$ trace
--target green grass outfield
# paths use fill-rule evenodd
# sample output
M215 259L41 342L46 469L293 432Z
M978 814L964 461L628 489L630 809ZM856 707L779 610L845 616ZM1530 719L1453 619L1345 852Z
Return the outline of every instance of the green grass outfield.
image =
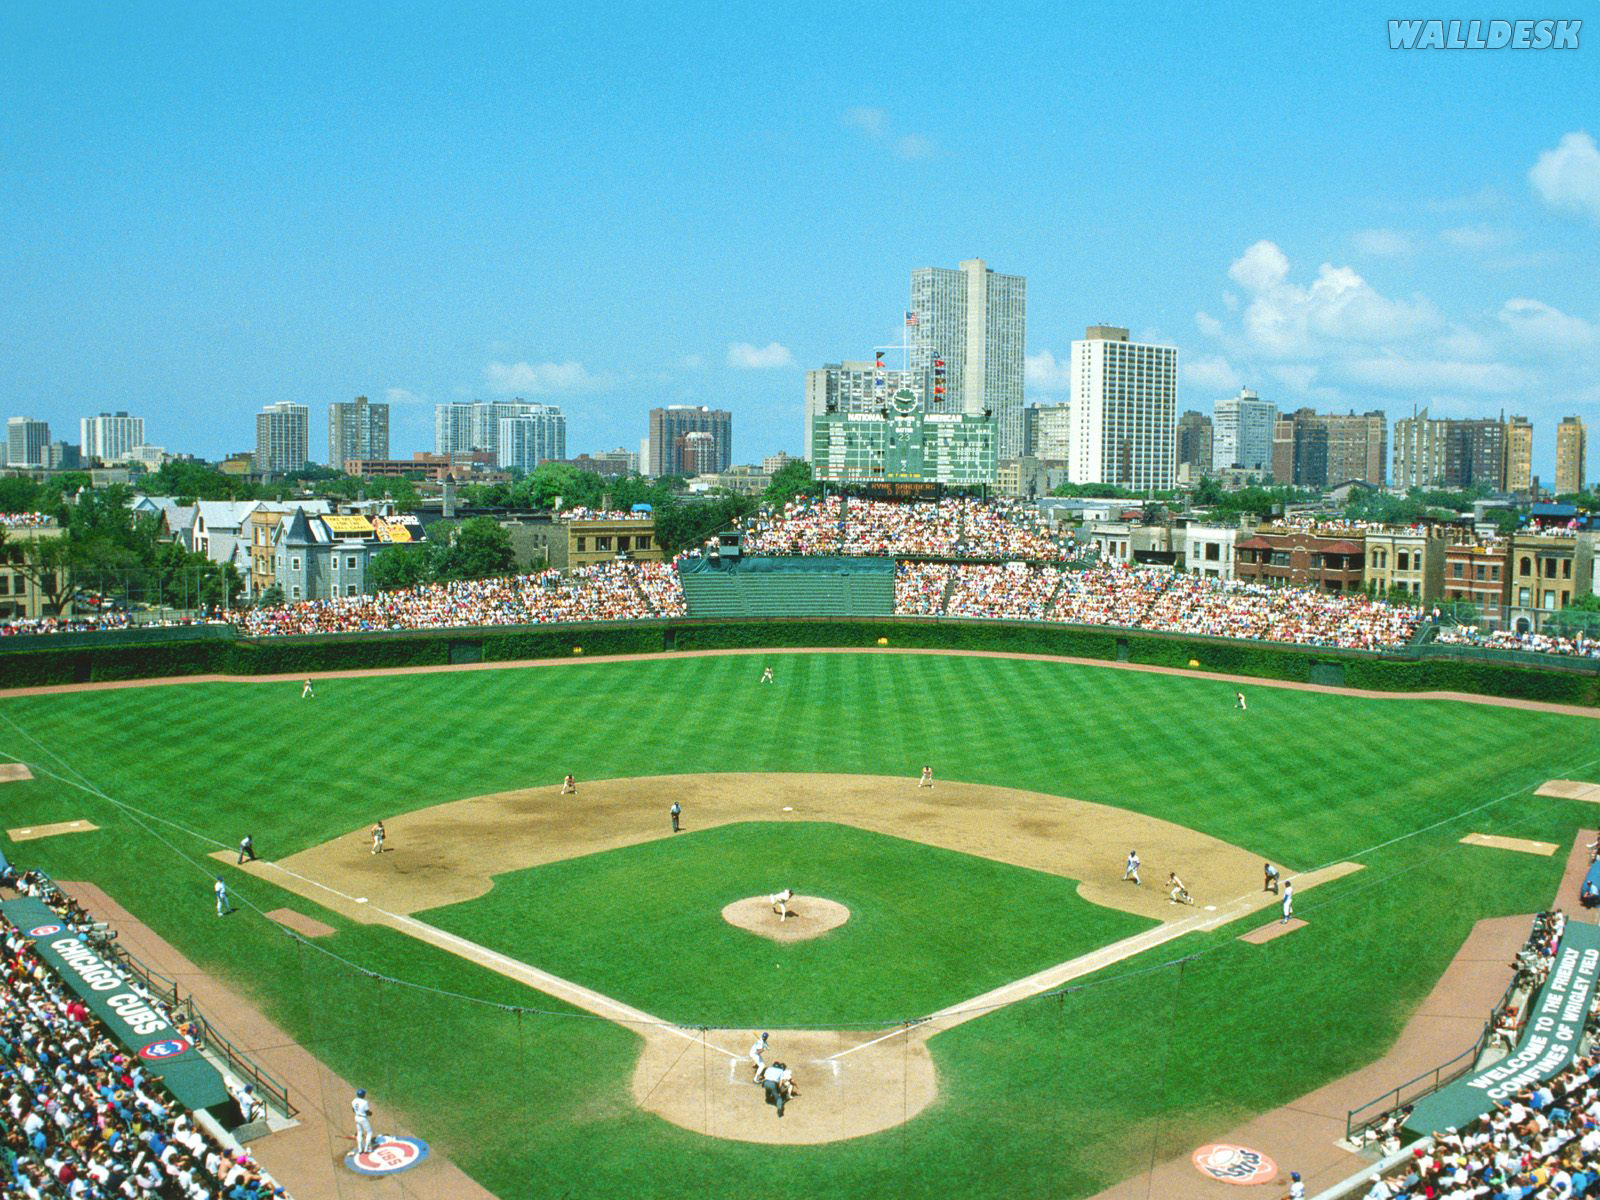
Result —
M190 956L253 995L270 1016L503 1197L724 1195L750 1188L794 1195L1079 1197L1371 1060L1386 1047L1480 917L1530 911L1550 902L1563 861L1457 845L1472 830L1569 843L1593 807L1530 796L1540 781L1600 772L1600 724L1589 720L1450 702L1358 699L1249 686L1250 712L1232 711L1232 684L1064 664L961 656L775 655L776 685L758 686L759 654L327 681L304 703L297 684L202 684L0 700L0 752L34 766L36 781L0 786L5 827L89 817L102 832L5 846L12 860L99 883ZM355 926L251 877L232 876L234 893L263 910L289 903L339 930L308 950L256 916L213 917L207 837L230 845L247 830L270 859L402 811L473 795L560 780L719 770L830 771L913 776L925 761L944 777L1052 793L1140 810L1303 866L1361 855L1367 869L1300 898L1311 929L1257 948L1233 939L1262 918L1163 948L1065 996L1001 1010L931 1040L942 1096L917 1120L889 1133L831 1146L779 1149L707 1140L635 1110L626 1096L636 1037L383 928ZM739 1001L737 980L705 970L705 1020ZM323 951L421 986L388 986L341 966ZM136 817L70 778L153 817ZM1182 969L1155 965L1200 950Z

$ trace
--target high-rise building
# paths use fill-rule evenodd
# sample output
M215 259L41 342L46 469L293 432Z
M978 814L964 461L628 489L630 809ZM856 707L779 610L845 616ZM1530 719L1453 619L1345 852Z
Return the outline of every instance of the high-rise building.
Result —
M276 475L304 470L309 460L309 406L289 402L281 402L265 406L257 416L256 469L263 474Z
M1426 408L1394 423L1392 483L1399 488L1484 488L1491 491L1527 491L1531 485L1531 428L1525 418L1430 419ZM1519 486L1512 486L1513 477L1521 481Z
M1067 462L1070 451L1071 425L1071 405L1066 403L1045 405L1032 405L1024 410L1024 456L1047 461Z
M500 418L496 440L499 465L503 468L531 471L543 461L566 458L566 420L559 407L539 404L528 406L536 411Z
M732 465L731 412L700 406L675 405L650 410L648 439L649 445L647 474L653 477L722 472ZM685 440L686 435L695 431L712 434L711 451L706 451L698 440L694 445L695 460L692 466L683 458L690 445ZM711 466L701 470L709 452Z
M124 410L113 413L104 413L80 419L80 452L84 462L113 463L125 459L135 446L146 444L143 418L131 416Z
M962 261L957 269L917 268L911 275L911 311L907 313L911 350L910 369L936 380L924 408L926 414L957 413L993 417L997 423L997 453L1001 459L1021 457L1023 449L1024 350L1026 331L1026 279L1021 276L997 274L980 259Z
M1242 388L1238 395L1220 400L1214 405L1212 463L1217 468L1271 469L1272 464L1272 444L1277 412L1275 405L1260 399L1256 392Z
M353 402L336 402L329 405L328 421L329 435L329 464L333 469L343 471L348 460L385 460L389 458L389 405L385 403L372 404L366 396L357 396Z
M1562 419L1557 429L1555 491L1558 496L1578 493L1584 491L1586 480L1587 437L1585 425L1579 417L1571 416Z
M1505 437L1506 461L1502 491L1518 494L1528 494L1532 489L1532 459L1533 437L1531 424L1524 416L1514 416L1508 419Z
M1130 342L1126 327L1090 326L1084 339L1072 342L1071 373L1072 434L1068 465L1071 482L1109 484L1137 490L1167 489L1175 485L1175 434L1178 352L1175 347Z
M1274 479L1281 483L1288 482L1298 487L1321 488L1354 481L1381 487L1386 483L1388 451L1388 425L1381 409L1362 414L1319 414L1306 407L1278 421L1274 433ZM1291 474L1286 480L1279 472L1286 467Z
M619 465L621 469L618 473L631 476L639 474L640 458L639 453L622 447L621 447L592 456L597 460Z
M505 466L500 456L500 424L504 419L539 415L549 410L549 406L525 401L519 398L510 401L464 402L437 405L435 411L435 453L440 454L460 454L472 452L486 452L492 454L496 465Z
M1180 483L1195 482L1211 474L1214 468L1213 448L1214 430L1212 419L1200 412L1191 410L1184 413L1178 420L1176 435L1176 455Z
M47 448L50 442L48 422L26 417L11 417L7 423L7 438L6 465L14 467L42 467L47 465Z

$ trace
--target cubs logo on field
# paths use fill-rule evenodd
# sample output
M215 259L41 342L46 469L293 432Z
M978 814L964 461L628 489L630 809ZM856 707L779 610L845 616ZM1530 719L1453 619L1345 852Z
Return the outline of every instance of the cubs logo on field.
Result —
M427 1157L429 1150L426 1143L416 1138L384 1135L380 1137L371 1150L364 1152L351 1152L345 1156L345 1166L358 1173L369 1176L394 1174L415 1167Z
M147 1060L159 1060L175 1057L188 1051L191 1047L191 1043L181 1037L172 1037L149 1043L138 1051L140 1058Z
M54 935L63 932L63 927L58 924L47 924L30 929L28 932L29 937L40 938Z
M1243 1186L1269 1183L1277 1176L1278 1168L1274 1161L1260 1152L1246 1147L1229 1144L1206 1144L1193 1153L1192 1160L1196 1168L1206 1176L1224 1183Z

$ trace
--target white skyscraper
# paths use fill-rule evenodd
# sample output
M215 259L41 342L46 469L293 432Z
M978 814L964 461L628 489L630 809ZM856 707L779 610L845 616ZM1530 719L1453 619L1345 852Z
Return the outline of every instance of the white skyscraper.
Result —
M266 405L257 415L257 445L255 461L256 471L266 474L282 474L304 470L309 460L309 406L288 402Z
M934 380L926 406L929 413L960 412L975 415L991 414L997 422L996 453L1000 459L1020 457L1023 450L1023 400L1026 311L1026 278L995 273L978 259L963 261L957 269L923 268L912 270L910 311L911 369Z
M1213 467L1221 468L1271 469L1273 437L1277 411L1272 403L1260 400L1256 392L1242 388L1238 395L1220 400L1215 404L1213 420Z
M503 417L499 420L496 440L499 466L531 471L545 460L566 458L566 424L564 415L558 407L542 405L529 405L535 411L515 416Z
M442 404L436 406L435 425L435 452L441 454L487 451L495 454L498 465L506 465L500 458L500 424L503 419L539 414L549 406L517 400Z
M1178 353L1175 347L1131 343L1124 327L1090 326L1083 340L1073 341L1071 354L1072 424L1068 466L1070 482L1110 484L1141 491L1172 488L1175 478L1175 424Z
M134 447L145 444L144 418L131 416L124 410L114 414L103 413L80 420L80 454L85 463L95 459L108 463L117 462L129 456Z

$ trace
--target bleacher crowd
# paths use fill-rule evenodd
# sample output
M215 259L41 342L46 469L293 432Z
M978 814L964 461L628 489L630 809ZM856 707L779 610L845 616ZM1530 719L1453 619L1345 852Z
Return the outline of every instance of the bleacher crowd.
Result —
M1600 642L1577 631L1570 637L1558 634L1531 632L1520 633L1507 629L1485 631L1469 626L1440 628L1436 640L1443 644L1465 645L1501 650L1512 650L1577 657L1600 658Z
M776 513L753 519L745 528L745 552L768 555L825 555L1062 561L1078 556L1080 549L1072 537L1053 534L1032 509L1020 502L959 499L903 503L831 497L824 500L798 500Z
M1524 1090L1464 1127L1447 1129L1417 1147L1397 1167L1372 1175L1365 1196L1371 1200L1423 1200L1427 1198L1481 1198L1485 1200L1570 1200L1600 1196L1600 1059L1592 1055L1597 1005L1588 1014L1580 1050L1571 1067L1546 1082ZM1552 966L1566 918L1558 911L1538 916L1527 944L1518 956L1512 994L1521 1005L1539 989ZM1391 1154L1399 1149L1398 1133L1408 1108L1389 1115L1371 1134ZM1516 1021L1496 1013L1496 1044L1507 1051L1514 1040Z
M30 528L53 524L54 518L42 512L18 512L16 513L0 513L0 528Z
M286 1195L241 1146L224 1144L203 1130L134 1056L120 1048L109 1031L34 952L29 938L0 918L4 952L0 1002L0 1197L13 1200L258 1200ZM91 916L36 873L17 874L7 867L0 883L44 901L58 914L69 931L88 939L94 926ZM161 1002L147 993L142 998L159 1007Z
M946 615L998 619L1028 619L1115 626L1162 632L1372 650L1398 647L1410 640L1422 618L1421 611L1355 594L1332 594L1309 589L1271 587L1239 581L1222 582L1154 567L1131 567L1113 560L1082 571L1064 571L1048 566L901 563L897 575L897 603L902 596L919 605L904 612L938 612L932 594L949 590Z
M240 612L235 620L241 632L252 637L302 634L624 620L684 615L685 610L681 585L671 563L605 563L577 569L564 577L558 569L510 577L427 585L374 595L301 602Z

